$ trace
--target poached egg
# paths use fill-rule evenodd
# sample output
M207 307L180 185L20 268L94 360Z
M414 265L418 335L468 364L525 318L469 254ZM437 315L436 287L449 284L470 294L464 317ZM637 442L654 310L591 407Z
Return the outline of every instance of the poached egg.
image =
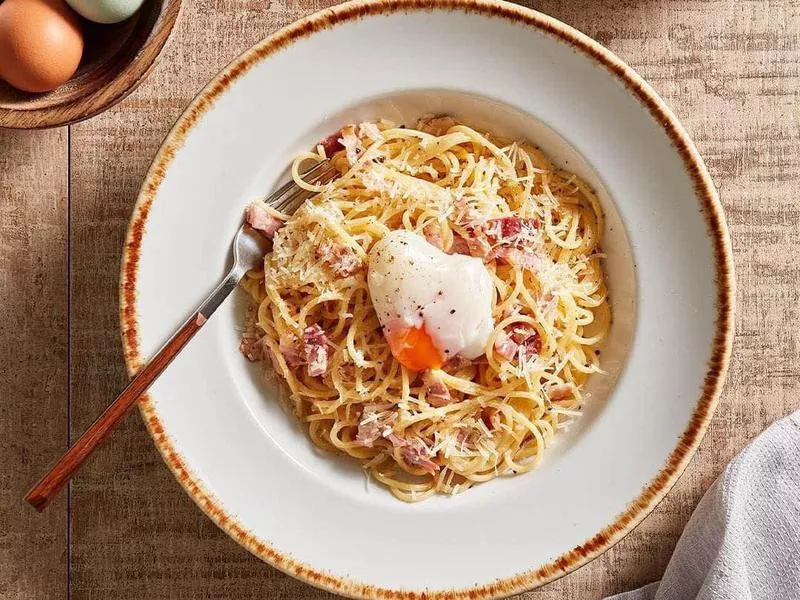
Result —
M401 364L414 371L439 368L450 358L460 355L471 360L484 353L486 343L494 327L492 316L492 305L495 292L491 275L480 259L462 255L448 255L428 242L421 236L409 231L400 230L391 232L374 245L369 253L368 284L371 298L392 353Z

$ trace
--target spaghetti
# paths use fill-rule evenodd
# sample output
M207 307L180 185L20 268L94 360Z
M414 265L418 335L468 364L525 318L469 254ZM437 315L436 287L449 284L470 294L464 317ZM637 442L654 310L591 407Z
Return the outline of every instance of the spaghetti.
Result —
M412 130L384 121L344 127L339 140L343 146L330 157L340 176L325 185L311 185L299 175L303 162L325 159L325 148L298 156L291 170L296 183L314 194L293 216L279 214L262 204L258 209L279 225L262 270L250 272L242 284L257 306L241 347L251 360L270 359L267 371L279 374L295 412L308 427L310 437L319 447L345 453L361 461L365 471L403 501L419 501L439 492L453 494L498 476L533 470L558 431L580 415L587 376L600 371L598 346L609 329L611 317L602 267L601 238L604 227L602 211L593 191L575 175L556 168L537 147L480 133L446 116L423 120ZM404 366L392 354L370 298L367 274L369 250L391 230L410 229L444 251L481 257L495 285L492 312L494 327L482 356L472 360L452 356L441 368L419 373Z

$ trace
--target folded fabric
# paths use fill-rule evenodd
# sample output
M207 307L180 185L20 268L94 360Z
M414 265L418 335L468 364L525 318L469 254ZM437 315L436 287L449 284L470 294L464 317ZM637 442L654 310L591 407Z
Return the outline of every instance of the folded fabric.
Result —
M616 595L606 600L800 600L800 410L772 425L736 456L698 504L679 541L662 580L634 591Z

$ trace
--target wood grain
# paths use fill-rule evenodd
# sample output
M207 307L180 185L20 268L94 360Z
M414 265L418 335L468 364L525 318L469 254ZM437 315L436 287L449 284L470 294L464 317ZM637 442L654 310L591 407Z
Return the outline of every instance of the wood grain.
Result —
M800 5L789 0L601 0L545 0L531 4L597 38L640 72L667 101L696 142L720 190L733 240L738 281L736 339L727 385L708 434L692 464L667 498L632 534L598 560L544 589L519 596L528 600L592 600L658 579L695 504L732 456L767 425L798 406L800 331L796 326L800 296L800 201L798 197L800 114L796 108L800 86ZM86 428L126 383L117 325L117 277L125 227L141 180L158 145L187 102L223 65L258 40L296 18L327 5L324 1L197 0L185 3L173 38L156 70L136 92L112 110L72 128L71 181L72 206L71 405L73 436ZM137 416L129 418L75 480L72 487L70 592L73 599L228 598L287 598L306 600L331 597L276 571L246 553L202 515L164 467ZM1 211L19 210L20 194L29 197L53 184L45 170L66 167L31 152L16 161L32 171L9 188L0 169ZM17 547L19 536L37 537L56 530L30 521L15 524L16 540L0 537L0 582L10 581L25 552ZM0 421L3 473L18 468L18 459L6 445L9 436L40 439L20 426L9 428L5 414ZM31 410L7 403L5 393L1 404L15 422L31 418ZM37 589L25 581L15 588L18 598L37 598ZM55 318L40 340L63 331L63 319ZM26 255L2 248L0 257L11 256L21 270ZM35 307L23 292L17 320ZM30 577L43 577L45 566L23 565ZM13 348L15 331L3 331L3 348ZM23 397L42 403L42 390ZM1 508L14 505L0 494ZM65 223L52 234L65 236ZM48 356L52 370L62 364ZM38 359L24 354L25 365ZM0 167L5 155L0 141Z
M3 600L42 599L65 596L67 580L66 527L67 520L66 499L61 497L46 515L40 515L21 501L23 495L52 459L62 452L67 442L67 313L67 131L63 129L36 133L0 131L0 313L0 482L0 596Z
M72 443L69 448L25 496L25 500L39 511L44 510L87 460L90 455L101 445L149 388L205 323L207 318L198 312L189 319L142 368L124 389L91 425Z

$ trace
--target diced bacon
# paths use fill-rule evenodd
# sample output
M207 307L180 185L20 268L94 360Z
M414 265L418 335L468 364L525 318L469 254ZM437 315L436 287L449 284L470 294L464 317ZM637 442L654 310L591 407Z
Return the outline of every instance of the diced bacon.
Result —
M533 268L539 262L533 262L536 257L531 248L531 237L521 236L520 234L538 229L540 225L537 219L531 219L516 217L504 217L483 221L479 217L471 215L469 206L462 201L457 205L458 213L456 220L464 226L467 234L455 249L455 241L449 253L469 254L476 257L489 259L500 258L510 263Z
M315 324L304 329L303 336L305 360L307 367L308 375L313 377L324 375L327 370L328 356L328 340L320 325Z
M458 431L455 440L457 446L461 447L466 445L468 441L471 436L471 431L467 429L463 428Z
M264 359L264 347L263 339L252 334L245 334L241 340L239 348L243 355L252 362L258 362Z
M519 253L519 249L509 246L498 246L500 247L493 248L488 255L487 258L492 259L500 259L509 264L514 264L512 257L515 257Z
M495 351L501 356L510 361L514 359L517 356L519 345L512 340L503 330L497 334L494 346Z
M469 254L475 257L484 258L488 257L492 249L489 240L481 228L475 228L470 231L470 236L465 239L469 250Z
M434 224L427 224L423 229L424 236L427 241L432 245L442 250L444 249L444 242L441 236L440 229Z
M442 136L446 134L448 130L457 124L456 120L453 117L445 115L438 115L432 117L420 120L417 126L419 130L429 133L436 136Z
M357 432L356 441L365 447L371 448L376 440L381 437L381 427L377 417L377 412L375 407L367 405L363 409Z
M498 410L492 407L484 407L481 413L481 418L484 423L489 431L494 431L500 427L501 419L500 414Z
M452 243L449 249L447 250L448 254L460 254L469 256L471 253L469 244L466 239L458 234L454 234Z
M536 331L535 334L527 338L521 345L524 349L525 356L529 358L540 353L542 345L542 341L540 337Z
M479 431L473 428L461 428L458 432L455 439L456 445L459 451L463 451L465 449L475 449L481 434Z
M389 439L395 437L391 428L397 417L396 413L388 411L380 411L373 405L366 405L363 409L356 437L356 441L365 447L371 448L376 440L382 437Z
M525 229L538 229L540 226L539 220L531 218L525 219L514 216L509 217L505 217L489 220L486 225L486 231L495 242L501 242L520 234Z
M541 265L541 260L534 252L522 250L518 248L510 246L501 246L491 250L488 256L490 258L498 258L509 264L514 265L533 270L537 269Z
M336 275L340 277L347 277L351 275L360 268L361 262L352 250L345 246L329 240L324 240L320 246L316 249L316 257L329 266Z
M406 440L406 444L401 447L400 453L404 461L410 466L420 468L433 475L438 471L440 467L430 459L430 450L420 438L411 438L410 440Z
M558 384L548 389L548 396L551 401L556 402L571 398L574 394L574 388L568 384Z
M394 447L402 447L408 444L407 442L392 432L391 432L384 436Z
M360 262L354 253L349 253L340 257L338 261L331 266L337 274L343 277L349 276L357 270L360 266Z
M327 352L325 348L321 346L312 346L306 345L305 351L308 375L314 377L324 375L327 370Z
M376 421L365 422L359 423L356 437L356 441L363 446L368 448L372 448L375 441L380 438L380 427Z
M341 129L323 139L317 144L323 147L326 157L329 158L335 153L343 148L343 147L339 139L342 134Z
M473 361L464 357L457 353L456 355L447 360L443 368L455 371L473 365Z
M468 244L471 257L472 256L480 258L485 258L489 255L490 247L488 243L482 238L472 238L468 240Z
M499 333L495 341L495 350L498 354L511 361L517 358L521 348L525 358L530 358L538 354L541 350L542 342L537 330L529 325L525 324L514 325Z
M447 387L434 371L427 370L423 373L422 377L426 398L429 404L435 407L442 407L452 402L452 398Z
M251 203L245 211L245 220L247 224L267 237L271 239L278 230L285 225L283 221L272 215L262 208L256 203Z
M304 360L302 354L302 350L298 340L293 336L282 336L279 342L279 350L289 367L293 368L303 364Z
M504 218L495 219L488 221L486 225L486 230L495 241L500 241L514 236L520 233L521 229L521 219L518 217L502 217Z
M535 336L538 337L538 332L534 327L526 323L521 323L513 325L510 332L508 332L512 340L518 344L523 344Z
M474 226L478 223L482 222L482 213L470 204L461 191L457 191L454 195L452 206L453 210L451 217L454 222L464 227L469 227Z
M311 344L324 346L328 344L327 336L319 324L314 324L305 328L303 335L304 344L308 345Z
M488 365L488 359L487 359L485 354L483 354L471 360L471 364L475 366L483 366Z

